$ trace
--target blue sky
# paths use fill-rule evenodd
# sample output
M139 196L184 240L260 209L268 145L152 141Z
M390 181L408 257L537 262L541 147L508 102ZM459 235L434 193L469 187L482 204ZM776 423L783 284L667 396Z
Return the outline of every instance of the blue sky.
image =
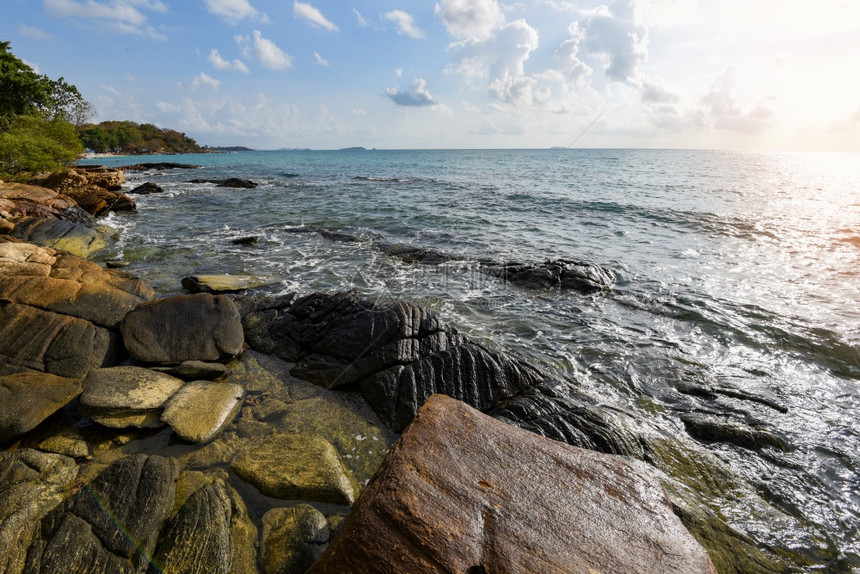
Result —
M72 82L98 110L98 120L125 119L178 129L207 145L244 145L258 149L290 147L327 149L356 146L383 148L523 148L573 145L577 147L648 147L860 151L860 2L849 0L554 0L499 2L495 0L439 0L427 2L376 0L3 0L0 39L11 41L13 52L40 72Z

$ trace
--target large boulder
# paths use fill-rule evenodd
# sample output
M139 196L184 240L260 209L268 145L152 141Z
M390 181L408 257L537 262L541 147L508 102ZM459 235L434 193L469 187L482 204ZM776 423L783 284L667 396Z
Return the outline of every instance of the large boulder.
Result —
M19 304L0 301L0 373L8 374L25 370L35 370L72 378L82 378L93 368L110 365L116 356L116 349L109 331L84 320Z
M216 361L234 356L242 352L244 337L241 322L237 308L231 299L223 295L197 294L176 296L143 303L126 315L121 325L121 331L127 350L138 360L149 363L176 364L189 360Z
M364 491L337 537L309 573L342 572L559 572L716 573L708 555L674 515L664 491L641 464L553 442L495 420L449 397L431 396L392 450L370 485Z
M12 451L0 452L0 572L17 574L24 571L28 549L37 533L41 519L58 504L74 484L77 473L77 467L72 459L61 455L45 453L30 449L21 449Z
M104 269L95 263L86 261L78 257L28 243L0 242L0 298L5 300L87 320L104 327L116 327L126 314L140 303L153 297L155 293L147 283L121 272Z
M94 167L80 167L60 172L56 172L34 179L33 183L49 188L73 198L80 207L92 215L102 215L112 211L132 211L136 209L134 202L126 194L119 193L125 180L124 172L120 169L92 166Z
M276 508L269 511L263 516L263 532L261 548L261 569L263 574L304 574L313 563L321 555L328 545L330 534L328 524L324 515L317 509L307 504L300 504L289 508Z
M80 394L82 390L81 381L39 372L23 372L0 377L0 442L24 435Z
M25 241L39 245L65 251L84 258L102 249L107 245L108 237L103 233L81 224L72 221L39 217L28 217L17 221L14 229L11 234L16 237Z
M28 571L81 573L90 572L140 572L149 565L148 557L152 556L158 535L174 503L175 487L178 476L178 465L175 459L157 456L133 455L118 460L47 515L42 521L39 535L31 544L28 557Z
M65 219L70 216L74 218L78 217L77 204L72 198L43 187L18 183L0 182L0 218L40 217Z
M296 300L292 298L250 298L240 303L247 340L252 347L298 364L292 374L327 388L359 385L365 397L383 421L397 432L405 427L426 398L435 393L443 393L467 402L478 409L488 409L498 402L542 381L545 377L530 365L470 341L442 321L436 313L405 301L386 305L359 300L354 292L329 295L316 293Z
M230 424L240 409L244 391L240 385L207 381L194 381L186 384L174 394L166 404L162 418L184 440L198 443L210 441L226 426Z
M134 366L120 366L90 370L85 380L85 387L80 403L81 411L87 414L96 422L112 428L141 427L147 428L163 426L161 415L165 402L183 386L184 381L169 375Z

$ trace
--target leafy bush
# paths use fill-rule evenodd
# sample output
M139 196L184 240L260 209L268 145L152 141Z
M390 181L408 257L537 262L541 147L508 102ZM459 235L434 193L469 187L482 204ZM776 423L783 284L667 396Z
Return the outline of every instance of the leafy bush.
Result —
M74 126L59 118L47 119L42 116L20 115L12 118L7 124L7 128L0 132L0 179L9 180L25 180L32 174L42 171L57 171L76 158L84 149L76 134Z

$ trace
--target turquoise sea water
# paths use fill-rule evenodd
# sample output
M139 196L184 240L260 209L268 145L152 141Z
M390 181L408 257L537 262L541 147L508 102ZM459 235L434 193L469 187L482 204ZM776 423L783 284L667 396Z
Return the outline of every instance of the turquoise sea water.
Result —
M164 194L137 196L138 215L109 217L105 223L121 231L120 240L104 257L129 260L128 270L149 280L163 294L180 291L180 278L190 274L247 273L269 282L269 291L330 292L354 288L371 299L403 298L426 304L469 336L518 355L593 395L599 402L647 417L668 434L685 433L679 415L692 411L721 414L776 434L789 445L788 450L751 450L720 442L705 445L770 499L792 522L771 521L726 510L728 521L758 541L797 550L812 557L815 569L850 572L860 564L860 155L651 150L564 150L490 151L287 151L173 156L165 158L103 158L85 162L115 165L161 160L200 164L201 169L127 173L130 187L151 180L166 189ZM618 274L612 291L585 296L574 292L529 291L480 274L478 260L539 262L558 258L594 261ZM411 265L380 252L379 242L397 242L458 256L442 266ZM189 179L243 177L260 183L257 189L231 189L187 183ZM728 391L707 402L677 391L690 383ZM251 235L261 237L256 246L235 246L230 240ZM731 393L759 397L761 401L739 400Z

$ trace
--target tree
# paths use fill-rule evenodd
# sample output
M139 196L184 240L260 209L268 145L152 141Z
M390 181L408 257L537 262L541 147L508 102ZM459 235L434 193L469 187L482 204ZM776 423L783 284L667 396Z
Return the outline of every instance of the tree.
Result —
M58 171L85 150L76 134L74 126L60 118L46 119L42 116L18 115L11 119L6 129L0 131L0 179L27 179L25 175L45 171Z

